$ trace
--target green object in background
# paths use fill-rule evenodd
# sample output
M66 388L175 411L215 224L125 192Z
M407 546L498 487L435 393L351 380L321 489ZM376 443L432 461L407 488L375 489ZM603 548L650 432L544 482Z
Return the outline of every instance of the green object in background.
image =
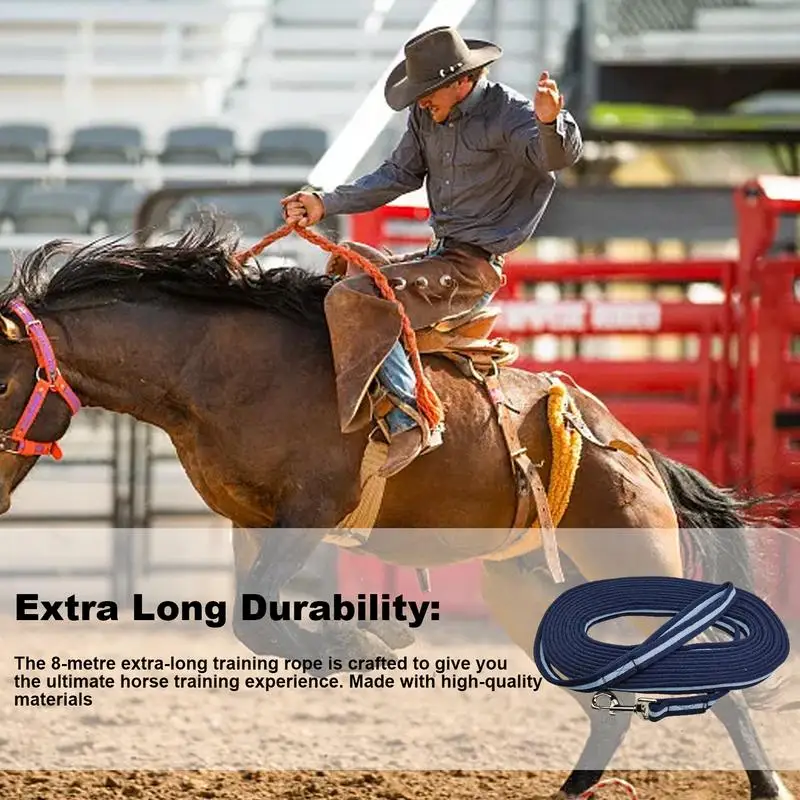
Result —
M747 114L741 113L719 114L698 114L687 108L633 104L597 103L590 109L589 120L593 128L611 130L615 128L658 130L680 129L716 131L722 130L741 131L751 131L793 128L800 129L800 114Z

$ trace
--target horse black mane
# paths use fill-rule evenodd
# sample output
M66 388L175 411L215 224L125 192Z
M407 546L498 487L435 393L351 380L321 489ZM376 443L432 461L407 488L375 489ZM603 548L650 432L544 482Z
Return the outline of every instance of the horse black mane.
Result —
M41 311L55 307L68 308L97 294L125 299L139 297L145 292L150 296L166 295L188 298L217 305L230 304L258 307L299 322L324 323L323 299L333 282L332 278L296 266L238 272L233 258L239 244L236 232L222 233L215 215L208 213L174 242L149 246L138 246L118 240L108 241L99 240L84 246L60 239L49 242L33 251L15 266L10 282L0 293L0 308L6 308L11 300L20 296L32 310ZM63 262L53 270L55 261Z

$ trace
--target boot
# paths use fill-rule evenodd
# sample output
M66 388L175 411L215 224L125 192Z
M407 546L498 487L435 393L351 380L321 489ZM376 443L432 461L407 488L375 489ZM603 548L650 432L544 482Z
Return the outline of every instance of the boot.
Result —
M385 462L378 471L379 478L388 478L398 473L418 457L442 445L443 441L441 432L437 430L428 435L422 427L416 426L393 436L390 443L387 458Z

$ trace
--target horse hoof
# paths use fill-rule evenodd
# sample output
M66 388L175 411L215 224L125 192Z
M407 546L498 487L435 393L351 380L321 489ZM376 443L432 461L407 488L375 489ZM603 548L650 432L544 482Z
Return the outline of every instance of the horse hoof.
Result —
M768 776L773 784L777 792L766 795L759 793L753 793L750 800L796 800L795 796L788 788L785 784L781 775L777 772L769 772Z
M344 667L352 660L384 658L389 659L395 658L394 651L385 645L382 640L368 635L358 627L352 627L346 623L327 621L322 623L321 629L325 638L326 650L331 657L339 659L342 663L344 671L354 671Z
M776 795L752 797L751 800L796 800L795 795L781 782L777 796Z
M393 649L402 649L410 646L415 642L415 638L408 628L397 621L391 620L368 620L358 625L361 629L375 635L389 647Z

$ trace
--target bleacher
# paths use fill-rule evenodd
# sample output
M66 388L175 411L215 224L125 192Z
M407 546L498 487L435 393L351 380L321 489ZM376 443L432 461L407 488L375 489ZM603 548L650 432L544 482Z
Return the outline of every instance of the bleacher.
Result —
M273 183L276 190L203 198L235 217L246 238L256 238L280 224L278 200L282 189L299 186L433 5L433 0L304 0L139 0L122 3L107 0L0 0L0 270L7 275L10 251L25 252L51 238L63 236L78 240L132 233L141 201L153 190L174 185L213 183ZM505 57L493 67L493 76L531 93L541 68L557 69L574 15L575 0L478 0L459 28L468 36L493 39L504 45ZM399 114L361 163L365 169L384 157L395 142L406 115ZM178 229L197 212L197 202L180 202L167 221Z
M295 125L310 116L334 138L357 110L370 89L390 65L395 63L405 43L433 6L435 0L336 0L303 0L274 0L237 84L229 94L228 103L234 117L245 116L258 106L264 126ZM504 57L491 68L492 77L505 82L526 93L532 93L542 68L557 72L563 62L564 44L576 19L576 0L478 0L458 26L464 37L491 39L503 45ZM405 122L405 114L394 115L390 127L361 162L359 170L369 169L385 157L398 137Z
M23 3L0 0L0 276L8 275L12 252L22 254L52 238L64 236L81 241L133 232L137 210L145 196L158 188L184 184L274 182L288 187L300 185L328 145L328 133L307 120L294 127L262 126L257 115L233 115L222 108L224 97L250 47L254 33L269 8L267 3L233 0L145 0L121 4L106 0L27 0ZM247 239L260 236L280 223L278 201L281 191L212 197L207 200L235 217ZM182 203L168 219L178 229L196 210L196 203Z
M147 195L158 188L191 184L277 181L289 188L301 185L327 146L327 132L316 128L270 129L257 133L255 143L242 142L235 129L209 125L182 125L167 131L162 146L156 150L146 149L144 131L133 126L85 126L75 130L60 150L52 147L52 131L47 126L11 122L0 126L0 252L0 268L7 276L10 250L24 253L50 238L67 235L74 240L85 241L109 234L126 235L134 231L137 210ZM281 224L279 200L283 191L203 197L201 202L213 204L235 218L246 239L255 239ZM180 229L187 218L170 216L171 229Z
M800 0L605 0L601 3L587 2L586 61L581 79L589 103L620 103L678 107L697 113L772 114L800 114L800 49L797 45L800 22Z
M595 34L593 40L595 58L604 64L637 62L648 63L690 62L695 63L725 63L751 61L771 63L794 62L798 58L797 34L800 23L800 0L695 0L680 2L665 0L609 0L602 10L594 5Z

